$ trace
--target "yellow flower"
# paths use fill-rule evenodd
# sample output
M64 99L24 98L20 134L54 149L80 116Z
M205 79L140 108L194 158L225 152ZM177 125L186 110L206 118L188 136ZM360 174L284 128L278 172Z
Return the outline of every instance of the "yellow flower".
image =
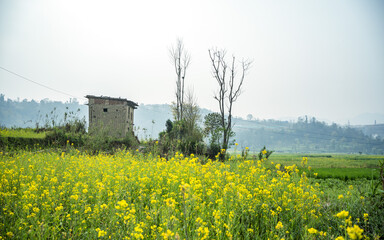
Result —
M281 166L280 164L276 164L275 167L275 168L279 170Z
M174 233L168 229L166 232L161 234L165 240L166 239L170 238L175 235L174 234Z
M336 240L344 240L344 237L340 236L335 239Z
M57 207L56 206L55 211L59 211L63 210L63 206L61 205Z
M106 235L108 233L106 231L99 229L101 228L96 228L96 230L98 233L98 237L102 237Z
M344 198L342 194L338 196L338 199L340 199Z
M303 157L302 161L301 162L301 163L303 167L307 164L308 160L307 157Z
M362 234L364 230L359 227L360 226L355 225L352 227L347 227L347 232L349 237L354 240L355 239L360 239L362 238Z
M117 209L121 209L120 208L124 209L124 208L128 207L128 203L124 200L118 201L118 206L114 207Z
M345 219L345 223L349 226L352 226L352 223L351 216L347 219Z
M279 221L275 227L276 229L280 229L283 228L283 224Z
M336 218L337 217L341 219L345 219L344 218L348 217L349 213L348 211L344 211L344 210L336 214Z
M72 199L76 201L78 200L79 196L77 195L72 195L71 194L70 199Z
M86 207L84 213L87 213L92 211L91 207L87 206L89 207Z
M266 154L268 152L264 149L262 152L262 154Z
M316 229L312 228L308 229L308 232L311 234L317 234L318 231Z

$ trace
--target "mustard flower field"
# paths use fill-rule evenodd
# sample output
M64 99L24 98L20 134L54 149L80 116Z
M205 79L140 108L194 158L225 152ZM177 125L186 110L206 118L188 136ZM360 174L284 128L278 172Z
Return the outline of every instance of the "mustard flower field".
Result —
M368 201L352 184L336 194L324 193L321 183L312 181L305 173L300 174L297 166L284 166L264 158L260 160L247 160L240 157L231 158L228 162L210 161L202 163L197 157L178 154L167 159L151 154L145 155L136 151L121 151L111 155L104 154L90 155L74 149L66 152L34 152L21 151L11 154L0 152L0 239L257 239L379 239L377 228L371 226L371 212L365 211ZM306 168L309 160L304 158L301 164Z

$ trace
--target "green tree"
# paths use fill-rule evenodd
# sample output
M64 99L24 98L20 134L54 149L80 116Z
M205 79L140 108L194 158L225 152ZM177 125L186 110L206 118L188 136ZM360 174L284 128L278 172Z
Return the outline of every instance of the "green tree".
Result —
M220 145L220 139L223 131L221 121L221 115L218 113L208 113L204 118L204 132L205 136L209 138L209 142L211 145L214 144Z
M185 153L203 153L205 147L203 140L203 133L200 127L199 128L199 123L201 118L200 109L197 104L196 98L194 96L192 91L188 91L186 95L185 101L183 105L183 120L178 120L177 106L173 105L172 109L174 116L174 121L167 120L166 125L166 131L160 133L159 137L160 136L162 147L163 152L167 152L178 151Z

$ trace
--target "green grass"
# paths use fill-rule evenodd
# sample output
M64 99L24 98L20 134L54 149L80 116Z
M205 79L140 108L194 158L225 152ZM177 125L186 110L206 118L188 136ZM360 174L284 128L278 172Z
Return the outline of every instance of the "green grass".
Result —
M25 128L23 129L1 129L0 132L0 136L3 137L22 138L32 138L41 139L45 138L46 134L45 132L40 132L38 133L36 132L32 129Z
M271 161L282 164L286 165L290 165L295 164L300 167L303 156L308 158L308 165L312 167L313 169L326 168L330 169L335 168L377 168L380 160L384 161L384 156L374 155L368 155L346 154L315 154L317 155L309 154L279 154L273 153L270 158Z
M379 177L379 171L378 169L366 168L316 168L311 170L311 175L309 176L313 177L315 175L312 173L317 173L316 179L317 178L324 179L331 178L335 178L343 180L347 180L349 179L351 180L363 178L368 179L378 179Z
M270 156L269 160L275 164L279 163L285 166L289 166L295 164L299 168L301 172L305 171L311 177L315 177L319 179L327 179L331 178L343 180L366 179L379 179L379 172L378 167L380 161L384 161L384 156L376 155L341 154L288 154L274 153ZM308 162L305 168L301 165L303 157L308 157ZM249 154L250 158L257 159L256 154ZM311 172L306 168L309 166L311 167ZM317 172L317 176L313 175Z

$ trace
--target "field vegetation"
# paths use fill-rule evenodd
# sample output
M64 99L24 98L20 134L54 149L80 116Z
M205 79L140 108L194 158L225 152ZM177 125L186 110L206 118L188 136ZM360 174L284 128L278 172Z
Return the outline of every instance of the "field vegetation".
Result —
M383 156L327 154L277 154L264 148L259 152L250 153L249 148L239 149L238 143L229 154L223 147L221 137L223 130L216 114L209 115L204 120L204 130L198 125L199 109L192 101L185 101L182 120L167 121L165 131L161 133L158 140L150 139L138 147L133 135L122 139L111 138L106 130L86 133L84 122L74 118L60 124L32 130L14 129L1 130L0 167L0 239L226 239L380 239L384 234ZM208 137L208 145L203 139Z
M45 138L46 134L44 131L40 132L35 131L35 129L27 128L10 129L4 128L5 129L0 129L0 136L4 137L21 138L30 138L41 139Z
M295 164L300 167L301 158L306 157L311 158L311 171L299 167L299 170L306 171L309 175L314 172L318 173L317 178L336 178L344 180L364 178L369 179L378 179L380 176L379 165L380 161L384 161L384 156L380 155L366 155L354 154L356 155L346 154L286 154L276 153L271 156L271 161L275 161L285 165L290 165Z
M247 158L247 150L244 155L234 154L226 161L210 160L192 155L186 156L180 153L163 158L158 155L159 147L156 143L150 154L144 154L139 151L118 151L113 154L102 154L91 155L80 151L69 145L65 153L53 150L36 152L20 151L16 153L0 153L0 237L6 239L94 239L98 238L125 239L360 239L364 238L377 239L383 235L384 209L380 183L376 180L364 180L344 181L336 179L318 179L312 175L310 179L307 173L300 171L298 167L307 169L312 160L304 156L298 164L286 165L268 157L271 153L263 148L258 158Z

